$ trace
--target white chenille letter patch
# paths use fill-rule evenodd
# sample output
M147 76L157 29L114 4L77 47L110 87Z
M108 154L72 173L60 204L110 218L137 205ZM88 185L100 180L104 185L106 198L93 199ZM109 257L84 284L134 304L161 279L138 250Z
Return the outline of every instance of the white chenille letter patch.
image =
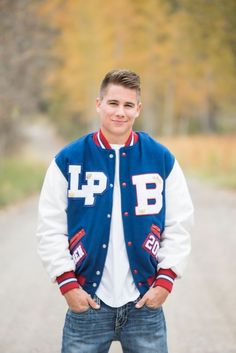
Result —
M85 198L85 201L84 205L88 206L92 206L95 201L95 194L99 194L103 193L106 189L107 185L107 179L106 175L102 172L85 172L85 176L87 184L81 186L79 190L81 169L81 165L69 165L70 183L70 188L68 191L68 197L73 198Z
M136 175L132 177L132 183L136 186L137 200L137 205L135 208L136 215L145 215L158 214L162 208L163 203L162 198L163 184L163 180L159 174L155 173L146 174Z

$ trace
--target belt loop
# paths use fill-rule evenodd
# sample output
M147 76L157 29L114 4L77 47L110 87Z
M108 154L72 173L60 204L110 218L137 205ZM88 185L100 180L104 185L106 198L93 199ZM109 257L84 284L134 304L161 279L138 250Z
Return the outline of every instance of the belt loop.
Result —
M138 304L137 303L141 298L141 294L137 299L133 301L134 304Z

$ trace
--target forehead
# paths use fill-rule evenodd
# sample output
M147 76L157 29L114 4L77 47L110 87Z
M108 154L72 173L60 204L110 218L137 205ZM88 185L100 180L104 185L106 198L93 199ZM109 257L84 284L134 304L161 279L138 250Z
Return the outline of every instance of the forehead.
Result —
M125 87L121 85L111 84L109 84L106 89L104 93L104 99L109 100L127 101L137 103L137 93L135 89L132 89Z

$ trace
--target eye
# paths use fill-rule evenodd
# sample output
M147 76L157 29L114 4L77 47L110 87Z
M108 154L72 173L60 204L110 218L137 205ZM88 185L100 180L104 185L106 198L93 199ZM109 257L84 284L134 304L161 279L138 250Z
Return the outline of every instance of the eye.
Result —
M117 104L117 102L109 102L109 105L114 106L118 105Z

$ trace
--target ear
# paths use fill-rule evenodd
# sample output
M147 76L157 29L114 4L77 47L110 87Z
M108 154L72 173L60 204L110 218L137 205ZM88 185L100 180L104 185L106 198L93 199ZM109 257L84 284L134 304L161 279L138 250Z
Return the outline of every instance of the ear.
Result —
M137 106L137 108L136 119L140 114L140 112L142 108L142 104L140 101Z
M99 97L97 97L96 100L96 110L99 114L100 110L101 101Z

